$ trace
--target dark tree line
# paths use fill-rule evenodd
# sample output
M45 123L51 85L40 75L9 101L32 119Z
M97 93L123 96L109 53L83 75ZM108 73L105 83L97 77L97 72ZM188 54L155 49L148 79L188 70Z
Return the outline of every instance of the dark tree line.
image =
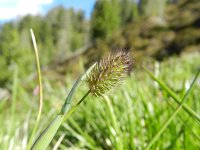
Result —
M33 69L32 63L33 59L33 55L31 51L33 49L30 36L29 29L32 27L37 38L37 42L40 52L42 64L43 66L50 64L54 61L59 61L68 57L74 53L78 49L89 43L93 43L99 39L106 41L113 38L113 34L121 29L129 23L133 23L142 17L147 16L157 16L162 17L164 12L164 8L167 0L144 0L137 1L135 0L97 0L94 7L90 20L86 20L84 16L84 12L80 10L75 12L73 9L67 9L61 6L52 9L44 16L34 16L28 15L12 22L6 23L1 27L0 32L0 83L3 83L10 79L12 67L13 64L17 64L22 71L22 75L25 74Z

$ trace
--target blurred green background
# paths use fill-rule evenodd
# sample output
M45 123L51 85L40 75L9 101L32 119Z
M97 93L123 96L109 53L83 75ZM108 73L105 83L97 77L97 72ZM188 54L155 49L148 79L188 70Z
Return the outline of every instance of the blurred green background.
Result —
M126 149L143 149L155 134L177 106L170 98L145 72L141 67L143 65L149 68L152 72L182 98L195 74L200 68L200 0L100 0L94 2L91 16L87 17L84 10L71 8L60 5L49 9L47 13L42 15L27 15L2 23L0 27L0 149L25 149L37 115L38 105L38 90L35 58L29 29L32 28L35 34L39 51L43 79L44 93L44 104L41 122L38 133L45 127L62 105L66 96L76 79L92 64L113 50L122 49L132 52L134 61L132 73L123 86L119 89L109 94L111 105L106 103L103 98L99 99L89 96L84 103L62 127L48 149L120 149L119 143ZM181 149L190 150L200 149L200 124L182 110L179 115L169 126L152 149ZM200 116L200 100L199 96L200 86L200 78L186 103ZM77 93L75 100L80 99L88 89L85 83ZM118 126L113 125L111 109L114 114ZM82 1L79 5L90 1Z

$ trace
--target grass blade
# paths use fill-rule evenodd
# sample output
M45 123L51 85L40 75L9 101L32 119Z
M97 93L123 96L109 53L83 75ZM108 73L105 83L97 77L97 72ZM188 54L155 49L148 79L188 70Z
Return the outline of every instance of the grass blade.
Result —
M148 74L164 89L175 101L179 106L181 103L181 99L169 88L161 81L154 76L149 70L144 67L143 67ZM191 109L187 104L183 104L183 108L185 111L199 122L200 122L200 116L198 116L198 114Z
M117 123L117 118L116 118L114 110L109 98L107 98L109 97L104 95L104 98L106 102L108 111L109 112L109 116L112 122L111 122L113 126L116 133L115 138L116 149L118 150L122 150L123 148L123 139L121 138L121 134L118 122Z
M195 77L190 87L185 95L182 100L180 104L176 109L171 116L162 127L153 138L149 144L147 145L146 150L150 149L150 148L155 142L156 141L157 141L160 136L171 122L181 109L183 107L184 103L186 100L188 96L192 90L193 87L195 82L196 81L198 76L200 72L199 70Z
M36 122L34 126L33 131L32 131L30 139L28 143L27 150L29 150L33 142L34 137L36 133L36 131L38 127L41 116L43 104L43 94L42 79L40 67L40 64L38 51L35 37L32 29L30 29L32 40L34 48L35 55L37 68L38 81L39 87L39 108L37 117Z
M57 115L49 125L42 133L37 139L33 145L31 149L32 150L43 150L43 149L45 150L48 146L56 133L61 124L64 117L64 115Z

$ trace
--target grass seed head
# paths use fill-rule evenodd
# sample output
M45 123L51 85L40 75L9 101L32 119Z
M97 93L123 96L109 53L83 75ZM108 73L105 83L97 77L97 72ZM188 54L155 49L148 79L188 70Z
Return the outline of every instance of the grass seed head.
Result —
M115 87L119 86L125 78L130 70L133 63L131 58L130 53L126 52L123 50L119 50L112 53L107 57L103 59L99 62L97 64L92 70L89 75L88 75L86 80L89 86L90 90L90 91L93 95L98 97L101 96L107 92Z

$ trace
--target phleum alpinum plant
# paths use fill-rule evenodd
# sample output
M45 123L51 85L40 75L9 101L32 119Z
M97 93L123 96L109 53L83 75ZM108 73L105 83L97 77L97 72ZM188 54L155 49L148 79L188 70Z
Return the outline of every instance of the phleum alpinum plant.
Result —
M89 94L96 97L102 97L105 101L106 111L105 117L109 116L108 119L112 121L109 124L113 127L109 129L113 137L114 149L127 149L126 144L127 140L131 145L131 149L134 149L134 147L140 148L147 150L152 149L156 149L155 144L167 128L177 116L196 138L200 139L197 133L193 131L184 119L181 118L179 114L181 110L186 112L188 116L189 116L193 119L198 123L200 122L200 117L198 113L194 110L185 102L188 98L191 99L190 93L194 87L200 73L199 68L196 75L192 81L185 94L181 97L176 93L161 80L152 74L149 70L144 67L144 69L154 81L158 84L161 89L169 95L176 105L176 107L171 107L170 103L169 106L174 110L169 117L165 119L161 127L155 132L153 131L149 132L154 134L154 136L149 138L148 141L144 140L146 144L140 143L144 146L133 145L136 143L133 143L134 135L132 128L130 130L130 137L124 141L124 132L122 132L117 120L112 104L110 100L106 94L115 87L119 87L124 79L126 78L130 68L132 68L133 62L129 53L123 50L119 50L112 53L107 57L103 59L99 62L91 66L84 74L79 77L73 86L66 99L60 111L34 142L35 134L39 125L43 102L42 85L42 80L40 72L40 68L39 59L35 38L33 33L31 29L31 33L36 57L38 80L39 88L40 100L37 119L28 143L27 150L33 149L34 150L42 150L47 148L62 123L64 127L67 123L63 123L78 107ZM80 85L81 85L82 81L86 81L88 85L89 89L83 97L75 105L71 106L71 102L75 94L78 95L76 91ZM124 102L124 110L128 105L127 113L134 112L130 107L129 103ZM130 97L124 89L125 99L129 102L131 101ZM130 118L127 120L130 121L130 127L134 127L134 125ZM142 100L145 100L142 93L139 89L138 91L141 95ZM149 87L145 82L145 86ZM121 112L119 112L120 118L121 116ZM90 148L95 150L95 147ZM150 95L151 90L149 90ZM167 96L166 100L169 98ZM126 135L129 130L127 130ZM140 134L143 136L143 133ZM107 141L108 143L111 141Z
M97 97L101 97L109 91L116 87L120 86L122 82L126 78L128 73L130 70L133 63L130 53L125 51L121 49L122 50L117 50L112 53L107 57L101 60L90 67L84 74L79 77L73 86L65 101L59 114L56 115L56 116L50 123L47 127L40 135L35 141L32 145L31 149L34 150L42 150L47 148L60 126L77 108L86 97L90 94ZM71 106L70 106L73 96L83 80L87 80L86 81L89 87L89 90L76 105L71 108ZM29 149L31 148L26 148Z

